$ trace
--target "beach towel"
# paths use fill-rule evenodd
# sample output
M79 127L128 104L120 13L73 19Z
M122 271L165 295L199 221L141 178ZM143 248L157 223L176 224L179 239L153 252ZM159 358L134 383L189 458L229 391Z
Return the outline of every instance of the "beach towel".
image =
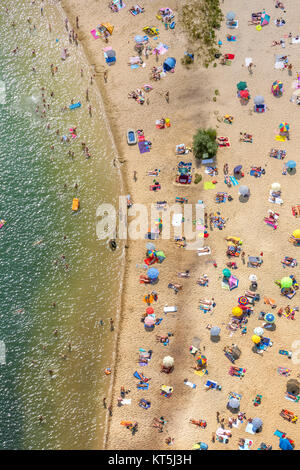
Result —
M131 399L123 399L121 402L122 405L131 405Z
M148 390L149 386L149 384L147 383L141 383L137 384L137 389L144 390Z
M253 62L252 58L245 58L245 66L247 67Z
M214 183L210 182L204 182L204 188L205 190L214 189L216 185Z
M148 152L150 152L150 148L147 141L141 141L143 142L138 142L138 144L139 150L141 154Z
M231 183L232 183L233 186L239 185L239 183L237 179L233 176L230 176L229 178Z
M284 69L284 63L281 61L277 62L275 62L274 67L276 69Z
M95 39L101 38L100 37L100 33L96 30L94 29L90 31L92 35L94 38Z
M195 389L196 388L196 384L193 383L188 381L184 381L185 385L189 386L190 388Z
M292 38L292 44L299 44L300 42L300 37L296 38Z
M284 142L286 141L286 137L285 136L277 135L275 136L275 140L280 142Z
M201 377L209 373L207 371L206 369L204 370L198 371L194 371L194 374Z

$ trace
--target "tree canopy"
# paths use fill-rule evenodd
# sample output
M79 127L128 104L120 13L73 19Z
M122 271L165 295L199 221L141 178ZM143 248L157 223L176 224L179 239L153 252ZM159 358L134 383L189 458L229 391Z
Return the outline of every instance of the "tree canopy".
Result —
M193 151L196 158L202 160L204 154L207 154L210 159L215 156L217 152L218 148L218 144L216 140L216 130L211 128L206 129L198 129L196 133L193 138Z

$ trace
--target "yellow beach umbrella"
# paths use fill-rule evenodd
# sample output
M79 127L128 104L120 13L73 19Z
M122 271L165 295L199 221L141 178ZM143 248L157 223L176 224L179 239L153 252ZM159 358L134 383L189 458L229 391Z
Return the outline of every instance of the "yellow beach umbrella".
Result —
M300 229L296 229L293 233L294 234L292 234L294 238L299 239L300 239Z
M236 306L238 307L234 307L232 310L232 314L236 317L238 317L242 316L243 312L243 311L240 307Z
M252 338L251 337L253 343L258 344L261 342L261 338L257 335L253 335Z

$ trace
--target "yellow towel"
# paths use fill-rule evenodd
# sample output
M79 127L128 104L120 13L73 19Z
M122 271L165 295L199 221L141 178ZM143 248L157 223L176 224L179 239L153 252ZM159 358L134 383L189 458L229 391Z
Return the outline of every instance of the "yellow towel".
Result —
M286 138L285 136L277 135L276 134L275 139L276 141L285 142Z
M209 181L210 182L204 182L204 189L206 190L210 189L214 189L215 188L215 184L213 184L213 183Z
M195 374L202 377L203 376L205 375L206 371L207 370L203 370L201 371L195 371L194 374Z

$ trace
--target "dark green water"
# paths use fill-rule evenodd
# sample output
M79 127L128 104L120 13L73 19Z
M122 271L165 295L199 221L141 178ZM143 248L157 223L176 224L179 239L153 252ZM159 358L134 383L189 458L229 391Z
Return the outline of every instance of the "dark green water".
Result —
M96 208L103 202L115 203L120 190L120 174L112 164L115 153L106 124L100 97L94 85L89 85L90 71L80 48L69 44L60 10L56 9L55 2L48 2L41 18L39 2L10 1L6 2L8 13L0 6L0 78L6 86L6 103L0 105L0 219L6 219L6 224L0 231L0 339L6 345L6 364L0 366L0 449L88 449L100 447L105 421L101 404L108 383L102 369L111 361L111 336L108 319L115 314L120 285L122 262L122 251L111 254L106 243L96 238ZM62 144L54 131L67 135L71 126L77 126L78 138L67 144ZM83 105L79 110L61 112L63 106L69 106L72 99L81 101ZM93 117L89 116L84 95L89 86ZM81 210L77 213L71 212L72 198L80 197ZM86 159L81 147L82 140L88 145L92 158ZM63 47L67 47L71 55L64 63L60 58ZM53 78L50 72L51 62L60 68ZM42 92L46 101L46 118L40 118L43 107ZM104 327L98 327L100 318L104 320ZM38 415L44 416L44 421L39 424ZM69 149L74 153L74 159L68 156ZM19 49L15 55L11 52L17 45ZM32 32L27 21L30 16ZM55 371L52 378L48 369ZM71 352L67 345L72 342Z

